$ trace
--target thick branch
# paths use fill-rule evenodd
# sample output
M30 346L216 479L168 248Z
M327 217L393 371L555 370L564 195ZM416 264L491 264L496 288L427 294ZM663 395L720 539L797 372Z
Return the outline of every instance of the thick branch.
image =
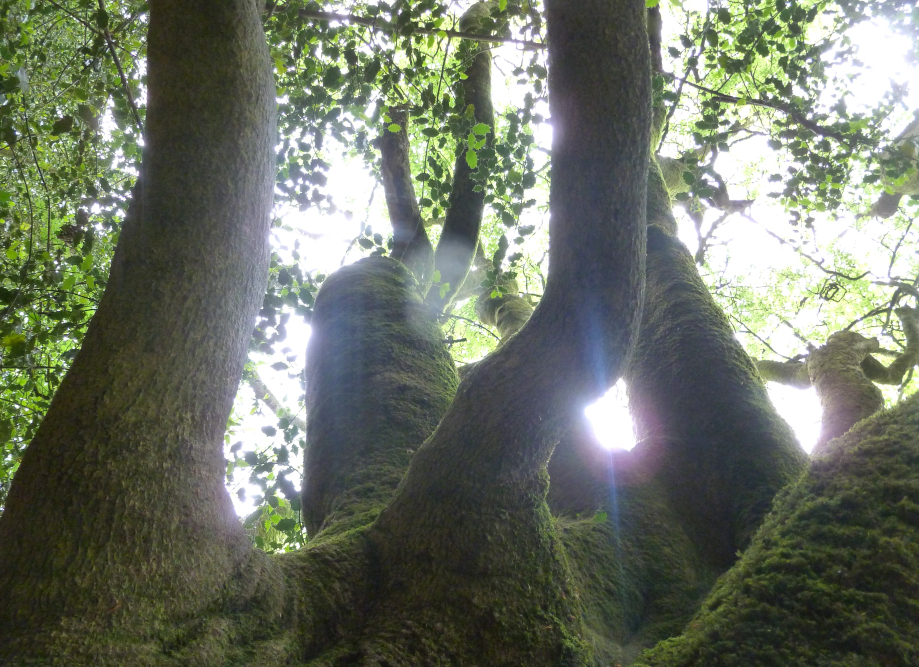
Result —
M533 307L525 297L519 296L519 289L515 279L503 283L504 295L492 297L490 288L479 295L476 305L476 313L482 323L496 328L502 341L519 331L529 319L533 312Z
M440 311L444 310L462 286L475 255L484 207L485 192L481 183L473 179L474 171L467 163L465 143L460 138L458 142L452 189L443 229L435 254L435 268L440 274L440 283L450 285L442 294L437 286L428 293L427 301ZM467 79L462 82L463 106L473 105L475 123L489 126L487 146L491 144L494 134L494 116L491 97L491 55L488 49L479 47L466 70ZM475 26L483 9L489 8L489 3L477 3L465 13L460 26L465 30Z
M410 148L407 131L408 113L405 108L393 107L388 113L393 125L397 125L399 129L393 132L388 126L378 140L382 160L381 174L387 206L394 234L394 245L391 256L407 266L415 275L423 290L429 282L432 274L433 250L425 232L413 184L410 160Z
M807 360L807 367L811 382L816 389L823 409L822 426L818 446L845 433L856 423L883 408L883 396L878 388L865 375L861 368L861 364L869 353L878 349L878 340L866 338L852 331L840 331L831 335L825 345L810 353Z
M806 362L798 361L788 361L782 362L771 360L756 360L755 364L760 377L764 380L801 388L808 388L812 385L807 372Z
M895 310L900 321L906 340L905 350L895 356L894 360L887 366L870 354L865 355L859 364L861 371L868 380L878 384L899 385L908 371L919 363L919 309L905 306ZM769 360L759 360L755 362L762 379L801 388L813 387L808 371L808 363L804 361L793 361L781 362Z
M266 569L248 542L225 488L224 432L243 367L255 315L264 296L269 250L267 240L274 182L275 96L267 48L255 6L248 0L202 3L151 1L148 47L148 117L140 181L114 257L106 290L77 355L19 469L0 522L0 646L12 636L28 645L46 629L108 628L148 636L178 617L193 618L235 597Z
M457 397L434 435L418 453L392 504L377 521L382 540L396 552L390 562L414 562L417 548L426 552L438 563L454 563L465 556L452 538L431 537L451 530L457 512L529 505L545 485L539 474L568 418L617 380L636 328L644 266L645 197L650 135L650 65L643 7L629 0L591 0L577 3L551 2L549 8L551 113L554 120L550 275L544 296L527 325L494 354L482 360L462 382ZM522 419L507 419L512 414L531 415ZM406 534L407 526L426 526ZM489 559L490 549L474 558ZM425 533L424 545L413 541ZM430 544L442 544L433 554Z

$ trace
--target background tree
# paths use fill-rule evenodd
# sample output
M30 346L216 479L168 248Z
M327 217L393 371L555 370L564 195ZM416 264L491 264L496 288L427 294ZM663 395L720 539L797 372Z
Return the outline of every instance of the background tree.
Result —
M117 95L100 79L93 89L122 100L119 130L105 127L75 93L76 113L57 117L56 94L36 106L54 122L34 121L28 68L8 69L2 120L9 149L6 304L8 401L7 477L23 462L0 524L3 654L19 662L57 658L66 662L400 664L666 663L913 661L911 610L915 424L911 402L827 444L696 617L699 601L753 538L776 492L800 475L806 461L756 375L817 387L824 405L824 443L882 407L877 381L907 386L914 363L914 310L899 301L916 293L901 256L911 245L910 223L895 215L887 276L855 273L851 257L771 233L826 277L819 291L821 328L833 330L854 304L826 313L840 291L858 293L853 307L876 300L875 286L895 291L852 323L903 331L892 365L878 361L879 342L845 330L786 363L751 362L698 274L731 216L744 216L759 197L733 199L715 161L735 141L767 130L795 164L778 197L807 231L830 220L853 176L882 183L891 198L911 187L909 134L888 131L897 96L865 115L825 99L837 74L821 60L856 16L881 15L907 31L912 16L895 6L723 6L699 16L687 10L681 43L663 52L662 14L626 2L547 7L552 120L550 279L528 240L547 162L533 146L546 94L542 10L503 2L473 4L451 28L447 8L428 2L351 8L349 16L310 6L269 6L258 18L249 2L219 8L119 7L115 23L104 5L36 10L6 5L7 51L28 62L38 27L94 56L118 73ZM379 172L394 233L390 241L364 224L355 244L377 255L324 280L266 249L271 127L262 28L273 53L281 104L278 201L337 211L324 189L328 139L351 146ZM257 546L303 550L273 559L250 547L220 486L225 469L218 452L267 262L271 277L249 353L274 351L292 314L312 316L304 494L289 480L304 424L273 395L250 363L245 372L259 399L276 413L284 444L257 452L231 446L229 468L249 467L263 504L246 522ZM45 175L82 167L81 141L103 144L117 170L143 127L145 158L126 221L85 184L70 182L67 197L82 197L69 223ZM580 410L625 373L640 441L634 452L609 456L595 446ZM522 45L533 87L517 110L492 112L489 43ZM105 282L107 289L75 363L23 460L22 448L80 335L73 309ZM761 299L731 287L732 317L769 345L768 317L749 318ZM496 327L501 348L465 369L460 387L438 323L445 322L455 357L471 361L484 349L471 332ZM685 203L700 242L693 258L678 241L671 195ZM132 28L150 22L149 54L124 52ZM682 136L688 87L698 91L702 117ZM73 61L48 70L89 87L95 60L74 76ZM117 239L121 241L110 274L95 265ZM807 622L814 608L838 621L818 628ZM671 76L664 57L686 62L687 76ZM679 154L653 156L676 133ZM137 102L138 83L146 86L150 113Z

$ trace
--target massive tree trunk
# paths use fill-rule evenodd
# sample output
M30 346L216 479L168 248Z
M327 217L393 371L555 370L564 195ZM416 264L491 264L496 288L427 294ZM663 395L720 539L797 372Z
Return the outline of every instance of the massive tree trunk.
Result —
M250 0L195 2L151 1L148 66L149 106L142 171L111 270L108 286L82 347L23 460L0 521L0 660L58 654L58 646L104 655L107 650L99 632L139 636L197 614L223 601L242 598L272 564L249 545L224 486L223 434L242 371L254 319L265 290L269 249L267 239L274 178L275 99L266 46L255 6Z
M250 0L188 4L161 0L151 5L148 130L141 184L118 249L109 286L77 359L21 465L0 523L0 663L9 664L126 665L594 665L911 664L916 662L919 425L916 400L863 422L844 438L828 441L803 479L784 494L742 558L718 583L697 617L686 625L713 584L747 545L779 489L799 476L805 460L678 241L661 173L651 160L650 60L643 4L628 0L551 0L547 3L553 145L551 272L544 298L528 320L516 316L501 347L458 382L435 319L406 266L393 259L369 258L327 279L317 299L309 357L309 440L302 508L313 539L301 552L269 558L249 546L223 487L222 437L265 278L272 183L273 95L260 25ZM610 455L595 447L579 416L584 406L626 375L641 439L633 452ZM431 257L426 246L417 272L425 283ZM479 209L475 206L460 229L469 238Z

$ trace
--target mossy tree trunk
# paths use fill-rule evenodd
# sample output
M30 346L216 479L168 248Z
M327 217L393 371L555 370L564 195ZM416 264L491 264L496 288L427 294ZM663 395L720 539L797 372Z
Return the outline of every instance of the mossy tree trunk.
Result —
M270 558L250 548L223 487L222 436L266 277L268 216L272 191L273 95L261 27L250 0L191 3L153 0L151 10L148 131L140 187L118 249L108 289L79 354L18 474L0 525L0 663L18 665L570 665L638 662L651 665L912 664L916 662L919 425L915 400L868 420L824 447L804 478L784 494L742 559L721 580L695 620L683 627L708 589L750 539L776 491L799 474L804 462L787 427L769 406L761 383L678 241L662 176L651 158L651 72L644 4L633 0L547 1L553 152L550 276L544 297L528 321L459 383L434 319L406 266L391 259L367 259L328 279L317 300L309 364L309 431L303 509L314 536L306 550ZM612 456L594 448L577 415L624 373L629 379L641 440L634 452Z
M127 635L142 635L239 596L269 563L249 545L224 486L223 435L244 364L254 319L265 290L269 249L267 240L274 178L275 98L266 45L255 5L249 0L194 2L154 0L150 3L148 110L142 172L111 269L108 286L81 349L23 459L0 522L0 661L55 653L55 646L82 643L87 651L104 651L95 632L115 629Z

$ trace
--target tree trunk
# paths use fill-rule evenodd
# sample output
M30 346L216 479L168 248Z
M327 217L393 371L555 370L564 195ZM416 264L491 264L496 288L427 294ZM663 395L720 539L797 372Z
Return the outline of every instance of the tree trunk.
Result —
M302 499L303 521L310 534L338 532L370 523L389 500L404 475L414 450L432 433L453 399L457 382L454 364L442 341L442 331L418 294L417 284L405 266L388 258L369 258L336 272L324 283L316 301L307 361L307 448Z
M915 472L919 463L919 397L915 396L893 409L863 421L846 435L831 442L814 460L805 477L783 494L741 561L722 579L683 635L656 647L637 663L651 667L710 667L758 665L812 665L816 667L847 665L913 665L919 663L919 629L915 608L919 592L919 486Z
M267 236L274 178L274 92L266 47L255 5L249 0L194 3L151 1L149 40L148 116L143 164L130 215L125 222L107 288L82 347L21 464L0 523L0 661L70 655L73 663L82 650L101 656L110 651L100 633L139 637L229 600L244 598L268 568L268 559L251 548L224 487L223 435L245 359L254 319L265 290L268 256Z

